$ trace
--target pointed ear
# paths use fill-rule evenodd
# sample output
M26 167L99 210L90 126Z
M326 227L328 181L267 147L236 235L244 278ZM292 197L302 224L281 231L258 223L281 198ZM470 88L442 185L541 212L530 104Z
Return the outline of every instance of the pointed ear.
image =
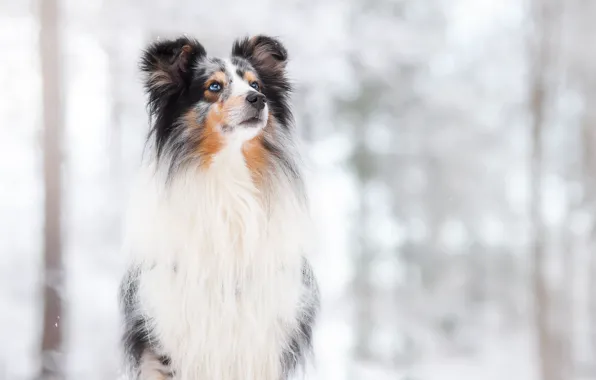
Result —
M206 56L206 51L198 41L184 37L173 40L166 40L153 43L143 53L140 65L140 69L145 75L144 83L145 88L149 95L149 103L153 111L168 97L183 90L189 84L192 77L192 66L202 57Z
M287 51L280 41L274 38L261 35L250 38L246 38L236 41L233 46L232 55L247 59L258 70L262 70L271 73L280 72L284 72L288 57Z

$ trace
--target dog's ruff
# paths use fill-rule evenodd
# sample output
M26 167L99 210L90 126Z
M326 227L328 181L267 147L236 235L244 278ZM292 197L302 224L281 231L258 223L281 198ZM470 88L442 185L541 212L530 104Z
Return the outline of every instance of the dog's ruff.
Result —
M123 281L122 292L125 320L125 347L129 376L135 380L284 380L303 372L310 363L311 327L318 304L318 295L312 272L304 256L308 237L308 210L299 177L283 169L283 163L272 160L262 180L256 179L243 152L244 144L255 136L239 129L226 135L221 148L209 158L209 165L180 165L174 162L176 155L167 151L162 158L149 154L132 194L127 223L125 249L131 256L128 273ZM290 132L280 130L278 138L285 139L289 157L293 152ZM279 126L279 120L270 120L267 128ZM152 72L162 86L165 79Z

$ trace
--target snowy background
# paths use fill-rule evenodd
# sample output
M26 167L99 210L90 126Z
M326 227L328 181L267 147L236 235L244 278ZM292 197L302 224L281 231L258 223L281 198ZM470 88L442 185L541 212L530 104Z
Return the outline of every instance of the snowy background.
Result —
M113 380L118 374L118 323L116 290L124 259L119 251L121 217L131 177L139 162L148 122L137 64L140 51L149 41L185 33L198 38L212 55L228 55L234 38L259 33L280 36L290 52L289 71L296 84L294 103L305 158L316 231L314 261L323 296L323 310L316 333L318 372L311 380L596 380L596 182L596 5L593 0L142 0L60 0L58 16L64 121L62 173L63 311L54 324L63 336L59 357L69 380ZM33 380L39 372L43 313L43 212L44 208L42 80L39 43L40 1L0 0L0 380ZM540 176L532 176L532 159L539 164ZM533 202L542 211L533 219L530 212ZM542 106L534 101L536 94L544 94ZM531 155L538 143L544 154ZM538 141L532 131L542 131Z

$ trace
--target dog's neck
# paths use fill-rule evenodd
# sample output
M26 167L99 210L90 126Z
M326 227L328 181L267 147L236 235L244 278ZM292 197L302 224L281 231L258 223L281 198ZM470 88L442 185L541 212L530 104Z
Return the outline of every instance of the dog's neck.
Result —
M213 252L233 251L246 257L264 249L263 244L272 244L286 251L301 247L305 241L304 228L308 225L306 206L302 194L289 177L272 169L264 182L256 184L246 164L240 146L233 145L220 151L207 168L182 168L169 179L153 162L147 165L141 176L140 186L137 192L138 206L133 206L137 200L133 198L132 214L133 220L128 224L132 231L131 238L154 242L145 249L153 251L157 248L155 240L159 240L160 244L176 251L184 251L184 247L208 245ZM135 241L133 245L138 246L141 241Z

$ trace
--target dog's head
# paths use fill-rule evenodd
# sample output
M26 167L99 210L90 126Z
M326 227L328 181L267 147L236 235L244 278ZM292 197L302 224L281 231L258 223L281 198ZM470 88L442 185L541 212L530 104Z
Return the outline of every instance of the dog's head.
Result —
M203 46L197 41L186 37L156 42L145 51L141 63L141 69L145 74L145 87L149 97L149 110L154 119L150 136L153 141L158 159L165 154L169 155L171 165L177 166L196 159L202 165L208 165L215 154L228 144L253 144L258 139L257 149L271 149L273 145L264 140L266 135L273 136L275 128L287 128L291 121L291 115L288 103L288 96L291 89L285 71L287 52L283 45L276 39L264 35L238 40L233 44L231 56L226 59L210 57Z

